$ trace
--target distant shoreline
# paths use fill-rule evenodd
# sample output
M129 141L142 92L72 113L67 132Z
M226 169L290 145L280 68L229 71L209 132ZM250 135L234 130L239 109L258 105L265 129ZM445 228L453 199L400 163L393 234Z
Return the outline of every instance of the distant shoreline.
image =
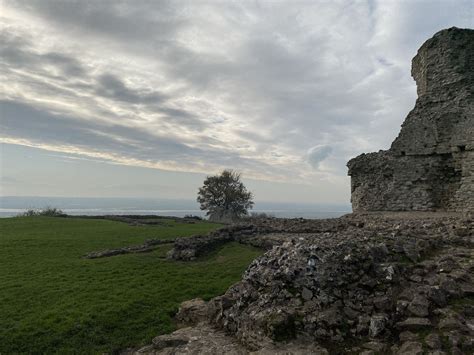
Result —
M67 209L61 209L68 217L83 217L88 218L110 216L134 216L135 218L144 217L151 217L153 216L157 218L163 217L178 218L182 218L189 215L205 218L205 212L198 210L158 210L136 211L126 210L120 211L79 209L75 210ZM336 218L351 212L352 211L301 211L279 210L253 210L250 212L261 213L265 213L277 218L298 218L313 219ZM0 218L8 218L15 217L26 211L28 209L12 209L0 208Z
M205 218L205 212L199 209L199 206L195 200L177 200L154 198L107 198L73 197L21 196L0 196L0 217L11 217L22 213L29 209L41 209L47 207L55 207L72 216L79 215L151 215L183 217L187 215L194 215ZM259 201L249 213L264 213L281 218L300 218L315 219L337 217L351 212L350 204L315 203L271 202Z

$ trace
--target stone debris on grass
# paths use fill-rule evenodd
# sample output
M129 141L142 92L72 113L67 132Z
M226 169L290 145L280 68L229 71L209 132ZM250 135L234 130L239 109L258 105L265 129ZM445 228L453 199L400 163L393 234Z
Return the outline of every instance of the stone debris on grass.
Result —
M146 241L140 245L128 246L120 248L110 249L106 249L104 250L91 252L83 256L83 258L88 259L93 259L113 256L132 253L143 253L150 252L156 249L160 245L167 244L171 244L175 241L171 240L151 239Z
M463 351L470 351L473 345L474 333L471 327L474 309L469 290L473 283L474 257L474 219L470 217L434 215L429 217L397 218L387 213L385 218L379 214L356 214L332 220L279 220L279 242L251 264L243 276L242 281L234 285L223 295L206 302L199 300L184 302L176 317L178 323L188 326L206 323L212 330L208 335L200 334L199 347L215 338L215 333L231 337L244 353L282 349L289 354L297 354L297 346L317 349L323 353L349 353L378 352L377 348L390 349L386 352L405 354L419 349L418 345L437 347L431 351L442 351L455 347ZM193 354L195 341L178 346ZM469 233L457 233L459 225L467 226ZM416 259L408 257L415 250L420 257ZM252 236L248 233L247 238L263 238L265 234ZM439 272L440 265L449 265L443 272ZM285 223L292 232L283 233ZM254 226L253 231L262 231L262 226ZM298 227L304 225L305 234ZM188 331L180 330L180 337Z

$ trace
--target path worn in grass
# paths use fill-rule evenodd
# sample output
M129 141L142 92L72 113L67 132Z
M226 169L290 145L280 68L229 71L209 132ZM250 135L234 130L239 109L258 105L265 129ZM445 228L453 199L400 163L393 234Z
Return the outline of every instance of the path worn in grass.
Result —
M150 238L168 238L208 232L218 226L210 223L184 224L173 222L163 226L130 226L124 223L102 220L37 217L0 219L0 353L25 352L39 352L46 353L71 351L85 353L110 352L147 343L158 334L173 330L171 319L180 302L196 297L208 299L222 293L233 283L239 280L242 273L249 263L260 254L259 250L234 243L228 244L206 257L195 262L180 263L166 260L164 256L170 246L164 245L151 253L123 255L93 260L81 259L89 251L139 244Z

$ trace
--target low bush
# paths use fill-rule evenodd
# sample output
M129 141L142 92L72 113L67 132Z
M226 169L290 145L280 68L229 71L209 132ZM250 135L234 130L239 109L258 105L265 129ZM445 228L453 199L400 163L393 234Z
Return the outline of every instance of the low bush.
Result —
M22 212L19 216L27 217L36 216L60 217L64 217L67 216L63 211L57 208L51 207L44 207L46 208L38 209L29 209L23 213Z
M267 213L263 212L252 212L249 217L249 218L254 219L261 219L274 218L276 217L272 214Z
M204 219L203 218L199 216L190 214L188 214L183 217L186 219L191 219L200 221Z

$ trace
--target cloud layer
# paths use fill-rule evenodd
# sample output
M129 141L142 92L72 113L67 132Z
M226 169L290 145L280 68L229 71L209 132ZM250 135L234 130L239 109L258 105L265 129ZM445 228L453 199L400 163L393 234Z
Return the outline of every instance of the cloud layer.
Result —
M99 158L119 164L141 166L177 171L210 173L223 168L240 169L247 177L275 181L289 181L307 184L320 180L332 181L336 187L347 184L345 162L356 154L387 148L415 99L415 87L410 75L410 61L423 41L442 28L473 26L473 5L471 1L368 1L241 2L103 1L3 1L0 21L1 127L4 142Z

